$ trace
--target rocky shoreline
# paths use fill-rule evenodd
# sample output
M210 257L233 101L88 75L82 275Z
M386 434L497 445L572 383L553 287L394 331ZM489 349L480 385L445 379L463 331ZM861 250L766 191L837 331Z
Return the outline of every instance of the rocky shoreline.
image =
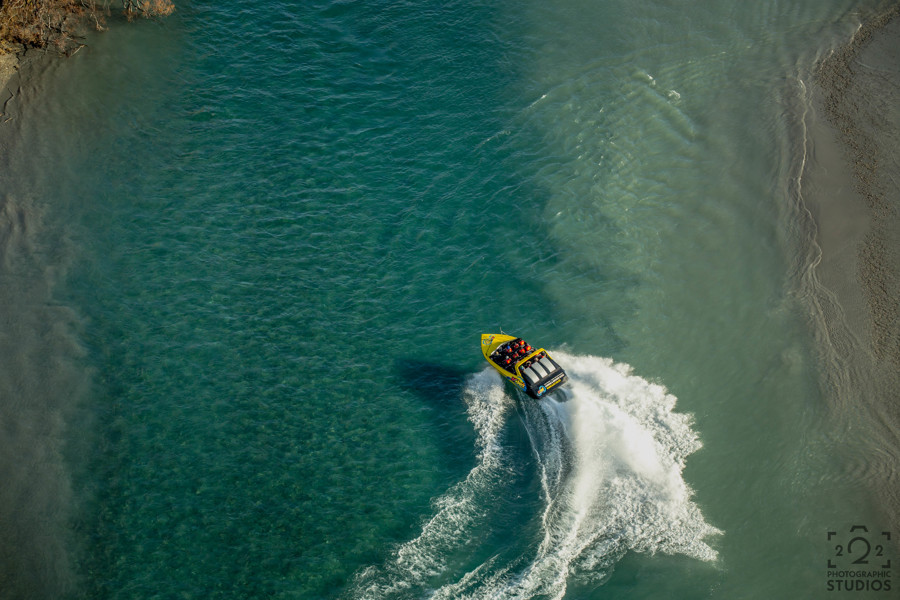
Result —
M16 53L8 53L6 54L0 54L0 107L5 107L6 102L11 96L13 91L8 88L12 80L17 73L19 65L19 55ZM0 110L0 122L2 122L5 110Z

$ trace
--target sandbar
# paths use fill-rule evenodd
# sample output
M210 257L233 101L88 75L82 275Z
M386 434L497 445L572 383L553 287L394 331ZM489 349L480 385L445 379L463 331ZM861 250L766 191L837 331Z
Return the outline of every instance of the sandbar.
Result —
M826 365L827 392L836 411L845 414L844 423L869 445L869 451L853 459L860 468L862 481L873 490L887 525L900 522L900 321L900 121L900 4L863 22L850 41L822 58L813 75L813 116L807 126L813 157L803 175L806 185L803 199L816 224L815 241L822 252L815 268L824 299L819 305L831 307L822 315L831 358Z

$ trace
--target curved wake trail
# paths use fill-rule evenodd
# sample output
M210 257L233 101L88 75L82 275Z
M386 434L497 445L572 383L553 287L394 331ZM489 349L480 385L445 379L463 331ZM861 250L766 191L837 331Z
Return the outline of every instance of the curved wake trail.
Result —
M500 445L500 432L513 408L513 402L505 395L503 385L493 370L486 370L472 376L464 392L470 420L476 429L478 450L477 464L463 481L455 485L433 502L435 513L424 525L418 537L402 545L387 564L379 569L369 567L357 575L352 594L353 598L418 597L427 596L424 590L434 578L438 578L449 570L452 557L465 554L468 548L478 544L469 533L483 524L489 516L490 508L498 503L505 475L511 472L509 462Z
M470 417L478 432L479 461L466 478L435 501L435 512L417 538L400 547L386 566L367 569L357 576L353 598L490 598L494 599L563 598L569 582L603 583L626 552L682 554L702 561L715 561L717 553L704 539L721 532L706 522L682 477L686 457L701 447L688 415L674 412L675 398L666 389L632 374L630 367L607 359L554 352L569 374L570 382L564 393L536 402L524 398L518 405L536 460L543 498L543 512L534 516L540 533L537 540L522 539L520 555L510 558L497 553L474 568L453 569L453 558L478 545L476 532L482 528L504 493L504 475L512 471L512 458L498 439L514 404L505 393L501 381L490 368L472 377L465 393Z
M601 358L569 356L555 352L570 374L569 402L522 403L524 416L542 471L542 483L547 503L542 518L544 537L532 562L521 576L486 595L497 598L529 598L537 595L562 599L569 579L598 583L608 578L615 563L629 550L648 553L681 554L704 561L714 561L718 555L703 539L720 531L706 523L681 475L687 456L702 446L691 428L691 416L674 412L675 398L662 387L632 374L630 367Z

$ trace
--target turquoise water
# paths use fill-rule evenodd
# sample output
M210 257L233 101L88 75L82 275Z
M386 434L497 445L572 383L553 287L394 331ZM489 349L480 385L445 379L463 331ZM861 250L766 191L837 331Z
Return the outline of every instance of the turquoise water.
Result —
M8 432L3 466L18 482L2 505L20 517L11 539L23 558L3 577L16 597L153 598L697 598L823 597L831 545L825 533L860 521L884 529L870 495L847 466L866 459L848 455L820 390L814 338L797 276L809 261L789 196L797 174L804 82L815 59L850 35L872 2L721 2L712 7L660 1L614 2L293 3L272 0L253 4L186 2L165 22L115 23L69 60L42 67L22 85L14 120L4 124L4 295L4 356L17 358L3 376ZM478 335L502 328L555 351L572 380L565 395L538 404L520 397L487 369L478 349Z

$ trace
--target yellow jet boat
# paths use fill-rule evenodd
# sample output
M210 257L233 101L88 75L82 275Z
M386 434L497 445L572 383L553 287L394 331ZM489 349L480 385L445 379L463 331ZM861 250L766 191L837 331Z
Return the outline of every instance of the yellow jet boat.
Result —
M567 374L551 357L545 349L533 347L520 338L504 334L481 334L481 350L486 360L506 379L535 399L540 398L552 389L564 384L567 380Z

